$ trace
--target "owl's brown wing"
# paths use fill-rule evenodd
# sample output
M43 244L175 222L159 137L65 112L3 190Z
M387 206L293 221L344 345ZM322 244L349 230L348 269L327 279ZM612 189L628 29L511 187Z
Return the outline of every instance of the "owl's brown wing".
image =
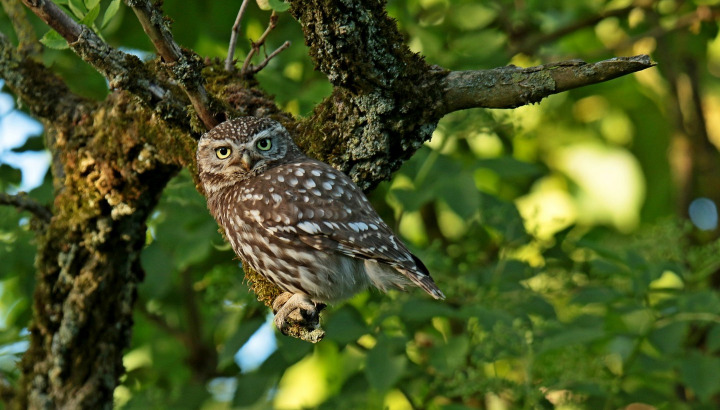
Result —
M350 257L373 260L392 266L435 297L443 297L430 278L428 270L419 259L412 254L378 215L360 189L345 175L326 164L313 160L307 160L300 163L288 164L268 170L256 183L267 185L260 190L271 194L266 212L255 212L255 221L272 235L287 242L298 241L324 252L337 252ZM257 195L253 201L266 201Z

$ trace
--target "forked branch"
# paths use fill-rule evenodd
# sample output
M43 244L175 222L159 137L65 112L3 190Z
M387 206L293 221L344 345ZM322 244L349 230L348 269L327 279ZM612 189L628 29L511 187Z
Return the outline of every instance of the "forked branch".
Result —
M265 46L266 39L272 30L276 29L278 17L277 12L273 11L266 29L257 41L251 41L251 49L246 57L241 69L241 74L255 74L264 68L269 62L269 61L291 45L288 40L270 54L265 54L265 58L261 63L256 66L252 66L251 63L252 59L255 55L260 53L260 49Z

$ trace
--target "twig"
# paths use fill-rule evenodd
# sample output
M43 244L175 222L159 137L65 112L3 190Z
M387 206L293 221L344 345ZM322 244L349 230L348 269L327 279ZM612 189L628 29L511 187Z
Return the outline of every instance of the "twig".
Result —
M132 8L145 32L151 40L159 54L170 66L170 72L173 77L181 86L187 95L199 117L208 130L220 123L212 114L210 108L210 100L203 84L203 79L200 73L201 67L198 60L192 60L187 57L173 39L172 35L167 27L160 11L145 0L125 0L126 4Z
M234 67L233 61L235 49L240 28L240 24L248 4L250 0L243 0L235 21L231 31L231 35L230 40L227 57L225 63L225 67L226 71L233 71Z
M581 60L573 60L527 68L511 66L488 70L456 71L448 73L443 82L444 96L444 105L439 109L442 115L455 111L470 108L513 108L523 105L538 102L547 96L572 89L605 81L648 68L656 65L646 54L632 57L613 58L595 63L587 63Z
M634 36L611 47L612 50L622 50L627 48L641 39L650 37L656 39L686 28L700 22L717 21L720 17L720 6L700 6L695 10L679 17L675 20L675 24L669 27L658 26L639 35Z
M16 195L12 195L5 193L0 193L0 205L10 205L21 211L29 211L44 223L49 223L53 215L51 211L46 207L40 204L34 200L28 197L26 193L22 192Z
M269 62L269 61L291 45L290 41L287 41L284 43L264 59L261 63L256 66L253 66L248 69L243 70L243 73L254 74L258 72L264 68Z
M242 66L241 71L242 74L253 74L258 72L262 67L259 69L248 69L251 61L255 54L259 53L261 47L265 45L265 42L269 34L277 25L278 16L276 12L273 11L266 29L256 42L251 41L251 49L246 58ZM286 41L276 52L272 53L273 56L289 46L289 42ZM265 59L263 67L269 62L268 58Z

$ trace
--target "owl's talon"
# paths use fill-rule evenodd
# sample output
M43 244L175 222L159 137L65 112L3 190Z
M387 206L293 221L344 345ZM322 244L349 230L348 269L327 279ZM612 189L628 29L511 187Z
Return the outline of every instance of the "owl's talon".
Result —
M289 292L285 292L276 298L273 304L273 310L275 313L274 321L276 326L283 334L287 335L287 328L293 324L298 324L304 327L318 328L319 324L319 310L306 294L293 294Z

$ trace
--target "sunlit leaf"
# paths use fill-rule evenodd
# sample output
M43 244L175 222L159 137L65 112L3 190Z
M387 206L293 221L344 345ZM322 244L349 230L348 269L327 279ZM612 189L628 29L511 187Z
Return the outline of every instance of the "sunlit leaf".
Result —
M53 49L61 50L69 48L67 42L59 33L54 30L49 30L39 41L46 46Z
M85 16L81 19L80 23L86 25L91 26L94 22L97 17L98 17L100 10L100 5L98 4L91 8Z
M121 0L112 0L108 6L104 14L101 26L101 28L105 28L113 17L115 16L119 9L121 4Z
M83 19L87 13L88 9L86 8L83 0L69 0L68 5L73 14L79 19Z

